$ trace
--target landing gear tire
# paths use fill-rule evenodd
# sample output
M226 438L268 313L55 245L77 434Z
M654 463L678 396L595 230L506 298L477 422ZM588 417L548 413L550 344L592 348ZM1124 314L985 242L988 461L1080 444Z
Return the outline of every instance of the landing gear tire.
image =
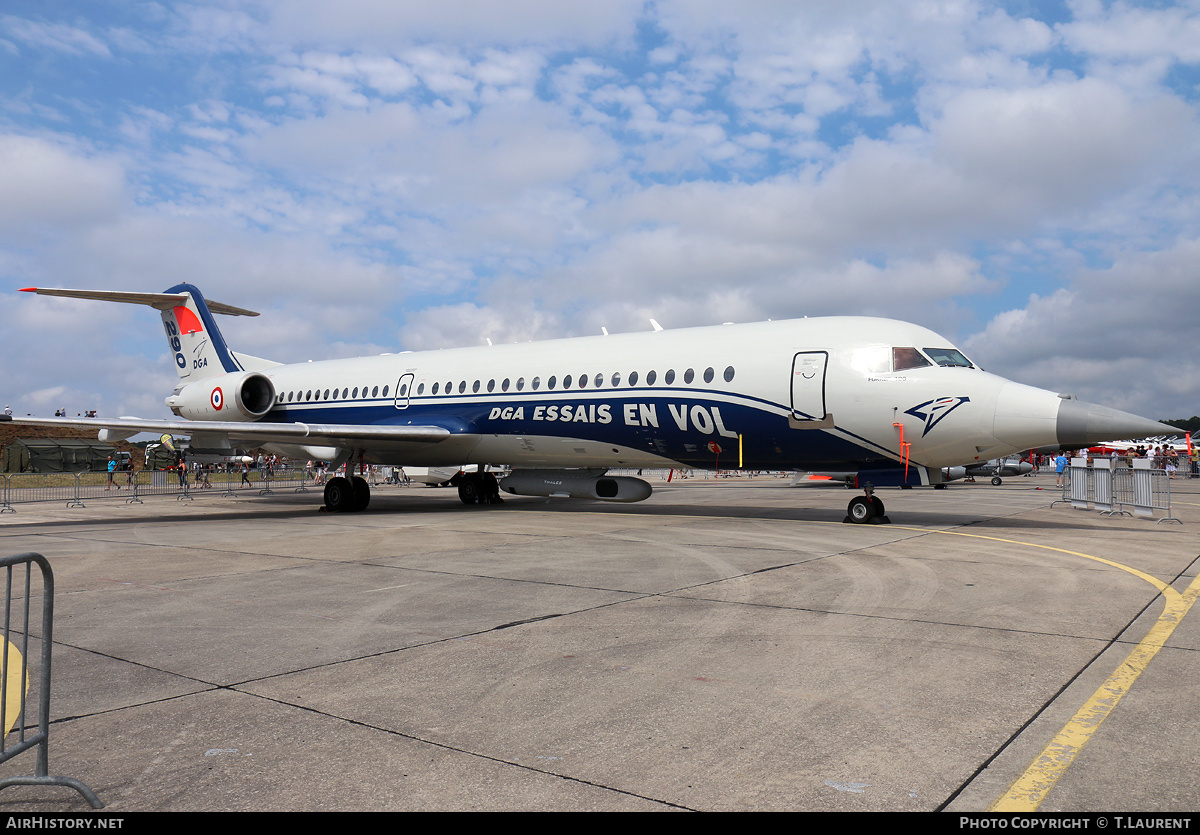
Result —
M847 509L847 515L843 521L848 523L863 524L887 524L891 521L885 514L884 504L878 497L871 495L869 496L858 496L851 500Z
M500 495L500 490L499 485L494 473L489 472L482 475L482 481L483 486L482 497L482 502L489 504L499 504L504 502Z
M370 500L370 487L368 482L363 477L357 476L351 480L353 497L354 502L351 510L358 511L365 510L369 504Z
M479 503L481 494L481 486L479 480L475 474L466 474L462 479L458 485L458 493L460 500L463 504L471 505Z
M354 488L349 479L340 476L329 479L324 490L324 497L325 509L330 512L343 512L355 510L355 503Z
M497 480L493 473L465 473L458 485L459 498L465 504L471 505L478 504L498 504L503 502L499 495L499 488Z
M871 521L877 524L889 524L890 520L885 514L885 510L883 502L876 496L872 495L870 500L874 507L875 511L874 517Z
M1002 483L1002 479L998 476L994 476L991 480L991 484L994 486L1000 486Z
M848 504L846 521L857 524L867 524L875 517L876 513L875 505L871 498L863 496L858 496L853 499Z

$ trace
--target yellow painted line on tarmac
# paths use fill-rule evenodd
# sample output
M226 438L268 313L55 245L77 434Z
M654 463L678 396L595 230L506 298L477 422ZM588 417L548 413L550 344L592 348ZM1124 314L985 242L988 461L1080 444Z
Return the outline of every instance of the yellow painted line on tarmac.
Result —
M1036 810L1082 749L1163 646L1200 595L1200 577L1196 578L1182 594L1157 578L1128 566L1096 556L1057 547L972 533L891 526L934 533L983 539L1050 550L1102 563L1126 572L1153 585L1165 599L1164 610L1146 636L1130 653L1000 798L989 807L988 812L1032 812Z

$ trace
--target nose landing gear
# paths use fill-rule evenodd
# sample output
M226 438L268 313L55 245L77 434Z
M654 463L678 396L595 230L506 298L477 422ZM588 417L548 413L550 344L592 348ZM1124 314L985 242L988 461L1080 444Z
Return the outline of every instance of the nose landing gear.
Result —
M872 485L868 484L864 488L865 495L856 497L850 501L847 510L847 515L843 521L847 523L864 524L889 524L890 520L885 514L884 503L874 495Z

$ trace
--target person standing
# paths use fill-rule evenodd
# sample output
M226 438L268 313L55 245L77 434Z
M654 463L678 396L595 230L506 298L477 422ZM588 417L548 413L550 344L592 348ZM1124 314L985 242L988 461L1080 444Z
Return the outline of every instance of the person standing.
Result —
M1064 486L1065 472L1067 464L1067 457L1065 451L1060 451L1055 459L1055 466L1057 477L1056 486L1060 487Z

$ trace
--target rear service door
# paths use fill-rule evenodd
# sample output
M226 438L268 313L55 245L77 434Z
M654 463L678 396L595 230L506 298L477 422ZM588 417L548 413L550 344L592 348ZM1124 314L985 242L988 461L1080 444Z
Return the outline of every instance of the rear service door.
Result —
M397 383L395 395L395 408L400 409L406 409L409 405L414 376L411 372L402 376Z

